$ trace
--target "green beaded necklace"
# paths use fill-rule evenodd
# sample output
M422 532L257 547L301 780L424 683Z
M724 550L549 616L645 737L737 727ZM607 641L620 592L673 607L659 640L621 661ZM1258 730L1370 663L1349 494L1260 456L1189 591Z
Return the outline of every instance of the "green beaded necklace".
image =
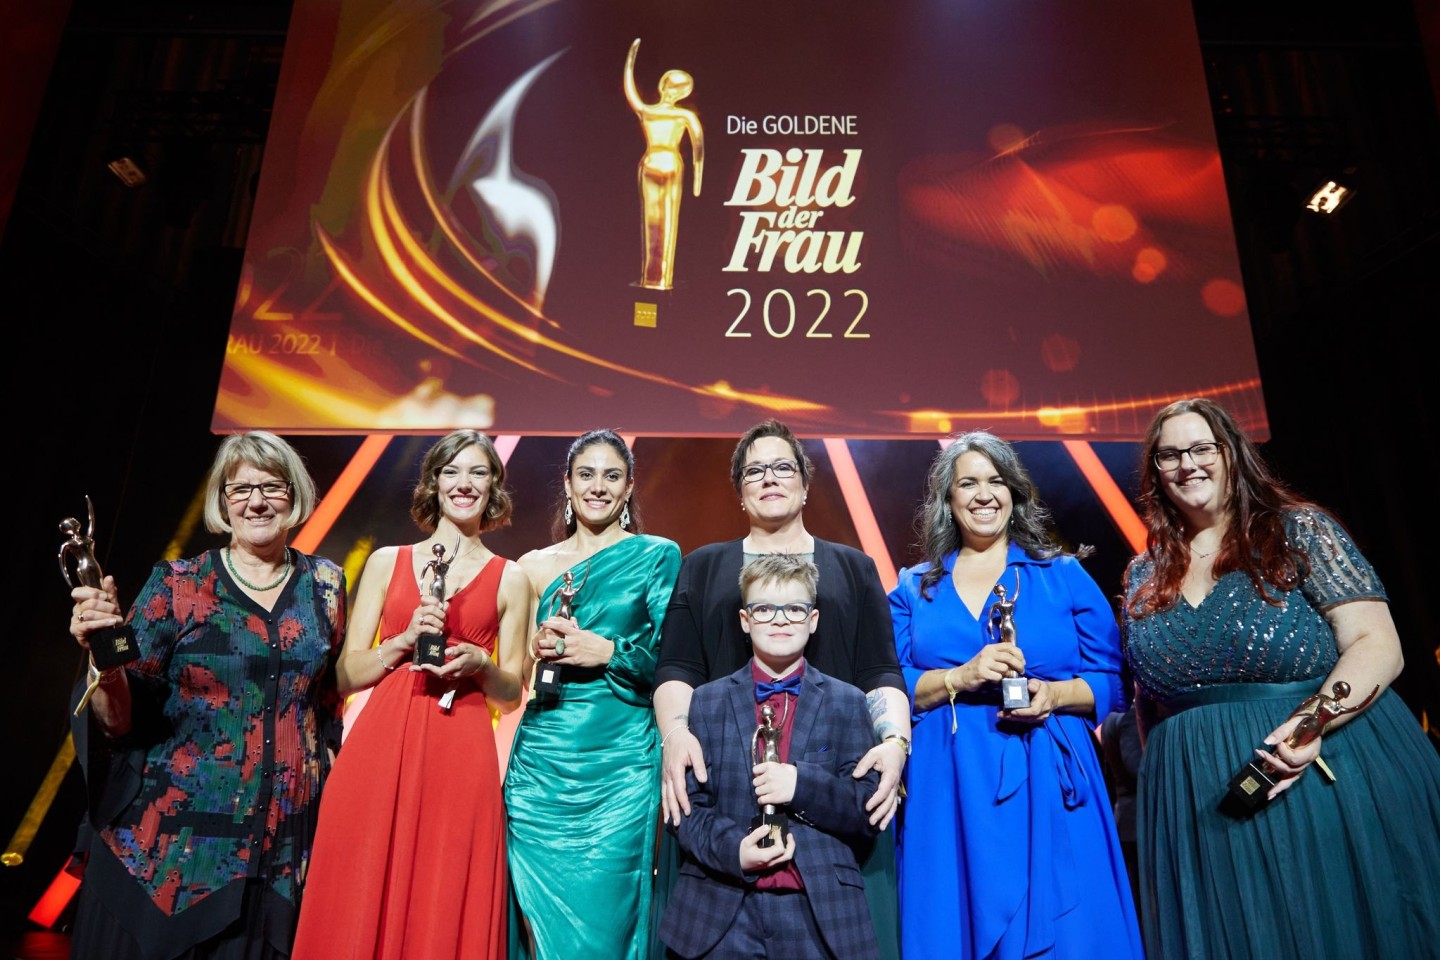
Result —
M222 549L227 567L235 579L244 586L256 592L265 592L274 589L284 583L291 571L291 557L289 548L285 547L285 564L278 578L271 584L264 586L254 584L245 579L239 572L232 561L229 548Z

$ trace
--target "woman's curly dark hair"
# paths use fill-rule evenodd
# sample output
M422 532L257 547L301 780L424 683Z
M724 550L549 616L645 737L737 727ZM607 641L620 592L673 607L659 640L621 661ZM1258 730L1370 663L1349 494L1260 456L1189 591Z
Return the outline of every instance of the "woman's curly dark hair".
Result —
M957 435L933 460L928 474L926 496L917 512L915 524L921 548L931 565L921 580L921 595L930 599L934 587L944 575L943 558L961 547L961 534L952 512L950 500L956 464L966 452L977 452L989 459L1011 492L1012 510L1007 533L1009 540L1019 545L1033 558L1046 559L1066 552L1057 542L1050 528L1051 516L1013 446L988 431L973 431ZM1082 547L1076 555L1083 556L1092 551Z

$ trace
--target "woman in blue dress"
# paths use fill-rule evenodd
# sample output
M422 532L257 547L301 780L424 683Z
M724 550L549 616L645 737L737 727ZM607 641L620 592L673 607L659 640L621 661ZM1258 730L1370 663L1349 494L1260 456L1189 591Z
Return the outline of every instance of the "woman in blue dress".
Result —
M1048 529L1049 515L1012 446L987 432L959 435L933 462L918 520L928 561L903 570L890 597L897 651L914 707L913 750L906 772L898 855L902 953L912 958L1142 957L1140 937L1122 853L1094 740L1095 719L1123 706L1118 628L1112 606L1078 560L1058 547ZM1003 709L999 684L1006 677L1025 677L1030 706Z
M1401 648L1381 581L1336 518L1282 486L1228 412L1207 398L1174 402L1156 415L1145 440L1140 499L1149 532L1147 549L1126 571L1125 654L1137 681L1144 750L1138 781L1138 847L1146 947L1151 958L1436 957L1440 940L1440 759L1413 715L1388 687L1402 668ZM1228 800L1230 779L1252 759L1269 772L1251 805ZM1315 723L1342 709L1316 739L1293 747L1286 742L1301 722ZM1313 696L1339 694L1337 707Z

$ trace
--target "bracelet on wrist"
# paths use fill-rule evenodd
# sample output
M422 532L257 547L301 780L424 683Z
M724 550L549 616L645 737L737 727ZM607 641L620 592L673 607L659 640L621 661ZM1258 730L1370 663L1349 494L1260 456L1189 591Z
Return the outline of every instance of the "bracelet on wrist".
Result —
M93 695L102 685L119 676L124 670L123 666L112 667L102 671L96 666L92 655L88 658L87 673L87 685L79 700L74 712L74 716L79 717L87 707Z
M944 686L947 692L950 707L952 714L952 735L956 734L958 729L958 719L955 706L955 702L958 692L951 679L951 673L960 667L951 667L944 672L943 677Z
M662 736L661 746L663 750L670 736L678 730L683 729L688 730L688 721L681 720L672 726L669 731Z
M124 670L123 666L112 667L101 670L96 666L92 655L88 662L88 682L93 683L105 683L117 677Z
M899 734L891 734L882 739L881 743L896 743L901 747L905 757L909 757L911 753L911 742L909 738Z
M383 643L375 647L376 656L383 668L388 672L393 672L399 664L393 665L389 664L385 659L382 651Z

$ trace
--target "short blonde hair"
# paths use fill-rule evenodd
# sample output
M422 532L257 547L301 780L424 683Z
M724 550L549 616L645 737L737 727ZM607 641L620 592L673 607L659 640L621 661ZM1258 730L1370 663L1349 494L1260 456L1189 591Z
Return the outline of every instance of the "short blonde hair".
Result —
M206 483L203 516L206 529L212 533L233 533L228 517L228 505L222 488L243 464L272 473L289 482L291 509L280 521L287 530L303 524L310 516L318 501L316 486L299 453L283 439L269 432L256 430L241 434L229 435L222 441L213 461Z
M791 554L766 554L758 557L743 566L739 580L742 604L746 601L749 588L757 583L786 583L793 582L798 583L808 592L809 600L814 603L818 594L818 568L813 562L800 556Z

